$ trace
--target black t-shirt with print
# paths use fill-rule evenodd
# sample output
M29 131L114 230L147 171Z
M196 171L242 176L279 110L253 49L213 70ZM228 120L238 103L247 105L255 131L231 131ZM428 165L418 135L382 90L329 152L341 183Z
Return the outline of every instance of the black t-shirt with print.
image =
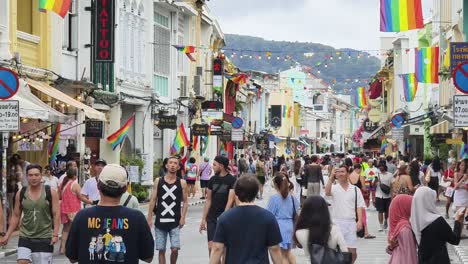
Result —
M210 178L208 185L208 189L212 191L212 199L211 206L207 215L207 219L217 219L225 210L228 200L229 195L229 191L234 188L234 185L236 181L236 178L230 174L223 177L216 175Z
M144 216L140 211L120 206L109 207L105 206L96 206L81 210L76 216L72 224L66 245L66 256L71 260L77 260L81 263L124 263L128 264L139 263L139 259L144 260L154 257L154 241L150 229Z

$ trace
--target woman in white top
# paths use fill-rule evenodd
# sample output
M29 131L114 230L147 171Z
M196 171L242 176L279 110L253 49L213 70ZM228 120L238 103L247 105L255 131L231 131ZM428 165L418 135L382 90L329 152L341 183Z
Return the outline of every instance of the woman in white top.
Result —
M296 230L293 237L294 241L301 247L302 247L306 255L309 256L309 245L316 244L335 250L339 247L342 252L349 252L346 243L340 230L337 226L332 224L327 202L320 196L311 196L305 200L296 224Z
M45 169L45 174L42 178L44 185L49 185L51 188L52 189L56 191L58 190L58 182L59 182L58 178L52 175L50 166L46 166Z

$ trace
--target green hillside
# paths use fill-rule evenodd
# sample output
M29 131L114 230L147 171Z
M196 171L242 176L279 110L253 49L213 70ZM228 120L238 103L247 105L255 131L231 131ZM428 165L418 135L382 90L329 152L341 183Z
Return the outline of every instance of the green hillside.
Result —
M371 79L380 68L380 62L377 58L365 53L350 49L342 49L338 50L332 47L316 43L293 42L283 41L272 41L257 37L226 34L226 42L225 53L236 66L243 70L254 70L273 73L289 69L298 63L303 66L309 66L312 68L311 72L330 83L335 90L340 93L348 93L353 88L365 85L365 80ZM271 59L266 58L266 51L271 51ZM290 56L291 60L284 61L286 56ZM314 54L310 57L304 55L305 53ZM333 85L335 79L337 84ZM263 56L259 60L258 56Z

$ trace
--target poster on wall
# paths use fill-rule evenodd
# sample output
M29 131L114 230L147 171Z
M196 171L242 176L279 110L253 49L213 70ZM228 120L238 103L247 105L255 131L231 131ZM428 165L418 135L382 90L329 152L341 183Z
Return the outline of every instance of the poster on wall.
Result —
M140 155L142 156L143 166L141 178L142 183L143 182L152 182L152 176L150 172L150 166L154 165L149 163L149 154L147 153Z
M137 166L127 166L127 168L129 180L132 183L139 183L139 167Z

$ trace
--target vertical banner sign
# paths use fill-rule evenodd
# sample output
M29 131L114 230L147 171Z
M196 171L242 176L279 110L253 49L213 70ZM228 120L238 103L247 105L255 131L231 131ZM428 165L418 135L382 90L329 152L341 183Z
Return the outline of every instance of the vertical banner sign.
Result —
M222 60L218 58L213 60L213 90L216 91L221 92L223 89L223 73L224 71L223 60Z
M94 46L95 50L95 62L114 62L114 58L115 20L115 0L96 0L95 13L94 12L95 20L95 31L96 33Z
M464 62L468 61L468 42L453 42L451 43L450 44L450 72L452 72L456 69L458 65Z

